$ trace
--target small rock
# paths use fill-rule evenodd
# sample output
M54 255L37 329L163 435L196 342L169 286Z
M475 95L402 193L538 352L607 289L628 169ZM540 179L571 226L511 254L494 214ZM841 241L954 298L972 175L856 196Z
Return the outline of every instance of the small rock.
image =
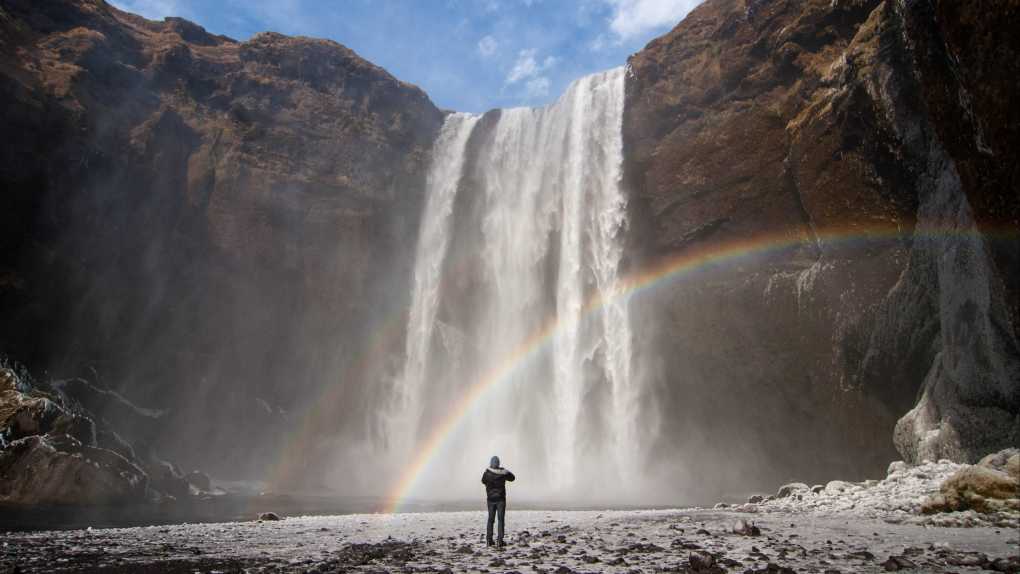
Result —
M731 531L736 534L747 536L757 536L761 534L760 529L755 525L744 520L739 520L732 526Z
M691 569L696 572L708 571L712 570L716 562L715 558L711 553L700 551L690 553L688 561Z
M907 569L912 569L916 568L916 564L904 556L890 556L882 565L886 571L897 571Z
M266 512L258 514L258 521L279 521L283 519L277 514L273 512Z
M726 503L720 502L714 505L715 510L716 509L724 509L729 507L730 506Z
M815 485L811 487L811 492L815 494L818 494L825 490L825 486L823 485Z
M891 462L887 470L887 475L891 475L900 472L904 472L909 469L909 465L905 462L901 460Z
M761 495L753 495L748 498L747 502L751 504L755 504L762 503L765 499L765 497Z
M1020 573L1020 556L1013 555L1007 558L1001 557L994 560L985 566L988 569L999 572L1014 574Z

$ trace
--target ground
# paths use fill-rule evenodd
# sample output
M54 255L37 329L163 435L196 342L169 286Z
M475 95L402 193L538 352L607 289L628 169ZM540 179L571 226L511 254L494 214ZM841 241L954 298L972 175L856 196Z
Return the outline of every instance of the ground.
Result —
M766 574L909 571L918 572L967 572L990 571L1020 573L1020 515L1017 498L989 500L978 496L980 484L960 485L961 478L979 468L1001 479L1015 491L1020 452L1010 450L991 455L976 466L940 461L911 466L895 461L884 479L859 482L832 481L825 485L786 484L774 495L754 495L745 503L704 508L640 510L515 510L512 503L508 511L507 548L497 549L484 545L485 515L483 510L280 517L270 507L282 499L255 497L247 508L252 520L216 523L0 533L0 572L426 572L542 572L568 574L575 572L745 572ZM980 501L981 513L973 507L947 512L931 512L929 501L952 493L946 487L953 484L963 508Z
M890 557L900 557L902 565L914 564L917 572L969 572L1018 554L1018 534L1014 529L993 527L950 528L886 522L877 518L780 511L755 514L729 510L561 511L509 511L508 546L503 551L484 546L484 515L482 511L301 517L272 521L2 534L1 571L44 572L91 570L114 572L228 572L246 570L252 572L638 572L687 571L708 553L724 571L736 572L792 569L797 572L881 572ZM757 537L732 532L735 523L752 520L761 531Z

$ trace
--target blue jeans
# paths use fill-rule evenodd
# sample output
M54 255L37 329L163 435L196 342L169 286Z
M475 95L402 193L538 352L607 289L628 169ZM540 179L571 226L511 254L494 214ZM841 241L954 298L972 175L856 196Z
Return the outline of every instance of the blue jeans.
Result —
M500 500L496 501L487 501L488 515L486 531L486 538L487 544L493 544L493 528L494 520L498 517L498 530L497 543L503 544L506 500Z

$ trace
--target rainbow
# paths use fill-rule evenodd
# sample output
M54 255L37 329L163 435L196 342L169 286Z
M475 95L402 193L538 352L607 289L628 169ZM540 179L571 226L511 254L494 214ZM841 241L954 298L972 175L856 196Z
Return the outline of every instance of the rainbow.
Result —
M894 225L873 225L867 228L853 227L835 228L809 236L801 231L788 231L757 236L749 239L710 244L687 250L627 277L612 292L593 297L585 303L581 316L593 313L608 303L622 297L631 297L656 286L704 270L805 246L844 244L849 241L867 242L910 238L912 230L906 230ZM472 408L489 391L505 381L512 379L515 372L548 347L562 324L553 318L527 337L494 368L481 377L462 394L417 449L418 454L402 475L387 499L386 512L397 512L431 461L455 432Z
M591 314L610 302L623 298L631 298L656 287L713 268L725 268L803 247L821 249L827 251L879 242L897 241L906 246L908 241L924 237L973 236L973 231L953 228L917 229L883 222L866 225L850 225L819 230L810 235L802 230L784 230L721 243L708 242L659 261L625 277L612 292L589 298L582 310L582 317ZM496 365L460 394L444 415L415 450L418 454L404 470L385 498L382 510L388 513L398 512L419 479L464 421L471 410L490 391L506 381L548 347L564 324L553 317L523 340ZM331 400L318 401L290 445L299 447L305 438L317 434L317 425L312 420L326 415ZM983 237L1017 239L1018 229L1009 225L983 230ZM384 321L386 336L376 336L391 341L399 332L399 320L404 319L402 313ZM289 460L276 469L277 479L298 461ZM340 385L330 385L325 394L335 396ZM302 450L287 448L285 452ZM390 347L381 344L370 347Z
M883 241L907 242L914 239L977 236L973 230L950 227L930 229L906 228L890 223L851 225L820 230L811 235L794 229L721 243L707 243L663 260L623 279L614 291L587 300L581 315L590 314L610 302L622 297L632 297L655 287L708 269L719 268L799 247L815 246L825 250ZM471 410L489 391L510 379L517 370L543 351L552 341L562 323L552 319L527 337L494 368L480 378L463 393L418 448L418 454L402 475L387 498L385 512L398 512L419 478L453 435ZM982 237L1015 240L1019 234L1016 228L1009 225L983 229Z

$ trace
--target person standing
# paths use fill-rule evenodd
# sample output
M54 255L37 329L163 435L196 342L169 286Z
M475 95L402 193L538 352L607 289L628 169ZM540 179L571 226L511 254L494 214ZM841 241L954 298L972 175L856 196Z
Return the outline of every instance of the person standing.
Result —
M488 514L486 532L486 540L487 546L493 546L493 527L495 519L498 518L498 532L495 544L501 549L504 545L504 530L506 503L506 481L515 481L515 474L500 466L500 460L498 456L492 456L489 465L483 473L481 480L486 489Z

